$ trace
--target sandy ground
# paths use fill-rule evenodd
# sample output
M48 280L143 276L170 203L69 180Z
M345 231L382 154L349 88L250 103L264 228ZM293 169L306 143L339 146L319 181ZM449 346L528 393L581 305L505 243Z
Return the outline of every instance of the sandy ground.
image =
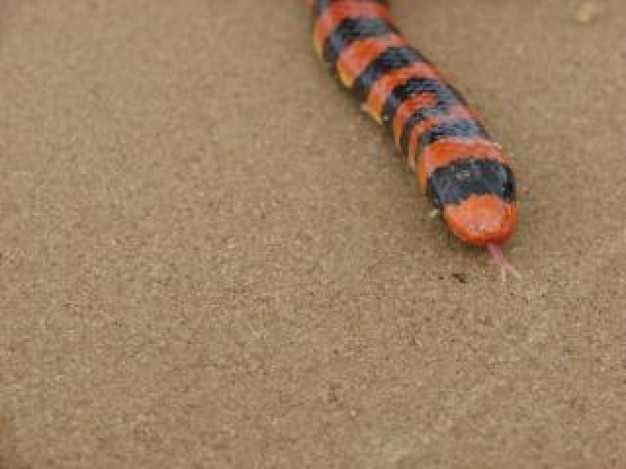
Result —
M575 17L581 2L565 0L395 1L394 9L407 36L446 71L487 118L488 125L512 154L521 190L521 227L506 251L524 278L502 285L485 252L460 246L429 213L431 207L377 128L331 80L312 52L309 17L299 1L209 0L116 0L88 1L0 0L0 468L232 468L626 467L626 407L625 364L626 174L624 170L626 67L626 1L597 0L598 16L588 24Z

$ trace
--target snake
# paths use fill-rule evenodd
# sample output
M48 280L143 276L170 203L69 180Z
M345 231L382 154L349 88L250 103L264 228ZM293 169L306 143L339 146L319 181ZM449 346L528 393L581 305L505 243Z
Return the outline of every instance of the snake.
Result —
M511 238L518 224L518 209L515 178L510 163L510 157L498 142L493 139L478 115L463 96L428 58L408 42L398 28L386 0L305 0L313 19L313 45L318 56L328 68L338 83L360 102L363 110L390 134L398 151L406 160L407 166L414 171L420 188L437 208L450 232L463 243L487 248L505 279L507 272L518 274L502 253L501 246Z

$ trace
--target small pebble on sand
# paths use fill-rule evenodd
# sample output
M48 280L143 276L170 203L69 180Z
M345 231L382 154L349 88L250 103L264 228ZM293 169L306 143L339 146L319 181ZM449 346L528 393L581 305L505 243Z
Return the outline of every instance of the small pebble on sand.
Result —
M598 5L594 2L585 2L580 5L575 14L575 20L581 24L589 24L593 22L597 19L599 13L599 9Z

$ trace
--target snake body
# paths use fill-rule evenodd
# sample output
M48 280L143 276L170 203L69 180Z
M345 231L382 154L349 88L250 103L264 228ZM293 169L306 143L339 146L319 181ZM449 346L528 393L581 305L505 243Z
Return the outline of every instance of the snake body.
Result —
M362 104L367 113L390 132L397 147L415 171L420 187L441 211L446 224L452 233L462 241L473 245L488 246L498 261L499 246L511 237L518 220L514 177L507 156L500 145L494 141L467 102L424 55L410 45L396 27L386 0L307 0L314 18L313 39L316 52L331 70L341 85L350 91Z

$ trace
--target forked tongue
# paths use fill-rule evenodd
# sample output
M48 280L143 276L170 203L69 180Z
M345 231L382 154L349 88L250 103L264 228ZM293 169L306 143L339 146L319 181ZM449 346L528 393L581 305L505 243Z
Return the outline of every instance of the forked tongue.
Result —
M516 270L506 258L503 253L500 245L489 243L487 247L490 253L495 264L499 266L501 274L502 282L506 282L507 274L510 273L517 278L521 278L521 274Z

